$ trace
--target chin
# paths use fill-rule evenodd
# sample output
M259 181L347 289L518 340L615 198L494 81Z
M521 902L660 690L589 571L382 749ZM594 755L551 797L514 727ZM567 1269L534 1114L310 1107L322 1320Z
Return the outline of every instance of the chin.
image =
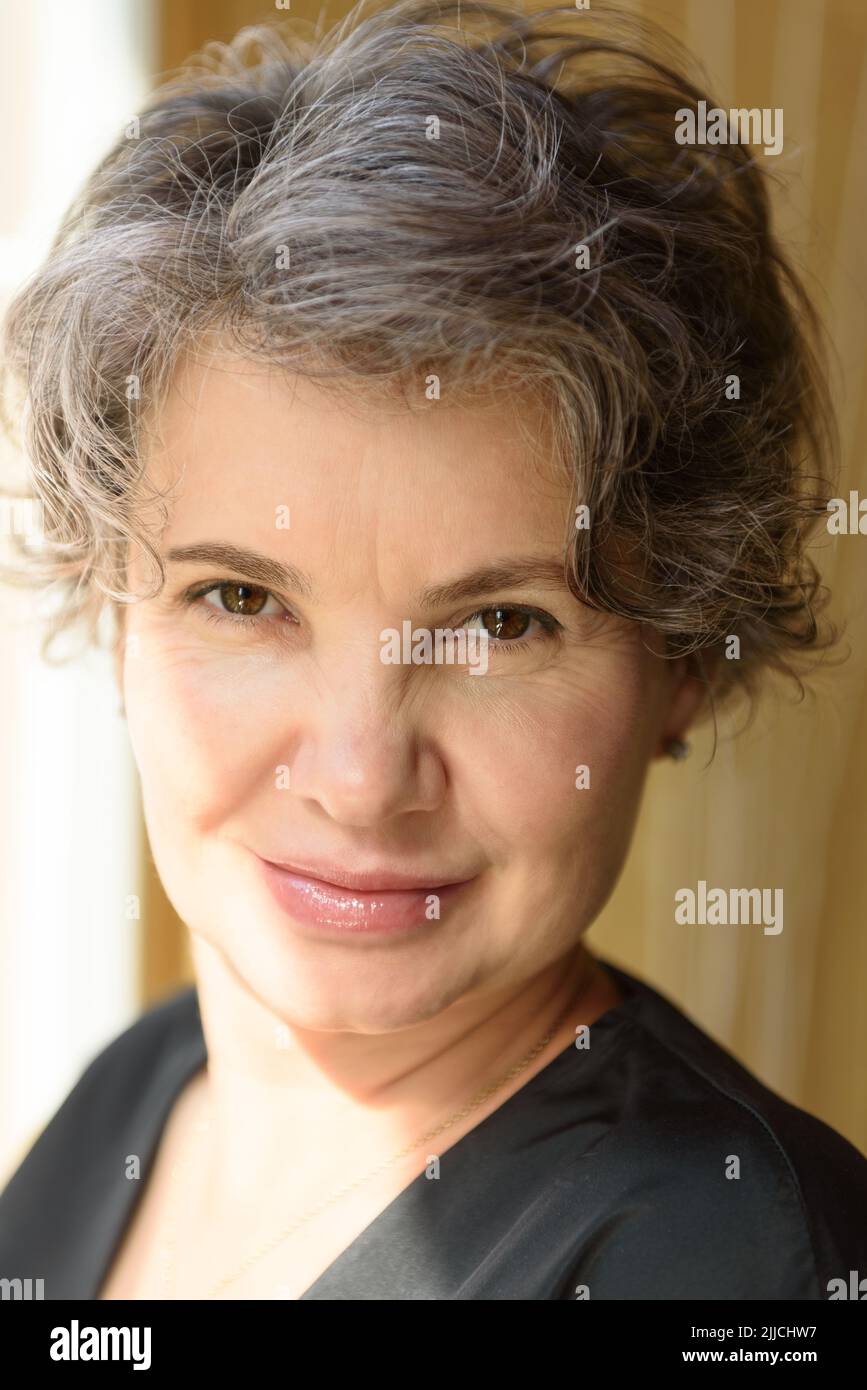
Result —
M308 943L259 941L255 950L249 939L226 941L212 935L206 940L235 978L274 1017L275 1023L313 1031L348 1031L373 1034L404 1030L436 1016L465 993L471 982L451 970L448 980L437 980L435 971L407 964L403 970L393 956L379 951L350 952L350 958L339 949L320 944L311 949ZM287 930L285 922L278 923L285 938Z

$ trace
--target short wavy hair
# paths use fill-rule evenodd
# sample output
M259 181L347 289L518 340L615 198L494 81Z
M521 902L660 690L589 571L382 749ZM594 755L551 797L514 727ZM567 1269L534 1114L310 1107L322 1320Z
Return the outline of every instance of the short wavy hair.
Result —
M753 690L759 671L772 667L803 684L798 668L837 639L816 622L828 596L806 545L826 507L836 450L821 324L803 283L772 234L766 174L745 145L683 145L676 140L677 112L707 97L689 76L690 57L657 28L609 7L558 7L535 14L484 3L404 0L385 7L362 4L326 35L285 19L243 29L230 44L211 43L154 95L100 163L68 212L44 265L14 300L5 321L4 368L24 394L24 444L43 518L44 542L27 567L63 593L51 632L82 624L93 641L106 599L128 602L124 558L135 544L153 567L154 592L164 580L163 562L140 521L151 495L142 458L146 405L162 398L181 353L216 328L247 356L362 389L424 380L433 370L451 395L497 384L545 393L557 451L592 522L585 530L565 524L568 582L583 602L663 631L671 655L719 656L733 633L741 640L741 660L720 662L715 695Z

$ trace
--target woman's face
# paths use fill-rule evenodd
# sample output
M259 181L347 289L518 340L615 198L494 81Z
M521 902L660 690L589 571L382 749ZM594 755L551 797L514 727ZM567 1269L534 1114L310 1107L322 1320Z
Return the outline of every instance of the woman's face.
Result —
M227 358L184 366L156 421L159 439L147 460L151 480L174 485L159 548L170 559L164 590L127 608L122 688L153 853L165 889L180 916L278 1016L303 1027L378 1032L421 1022L468 994L527 980L572 949L607 901L627 850L649 761L682 722L682 670L646 649L637 626L584 609L559 579L570 504L568 488L545 455L545 417L533 402L482 399L469 408L431 400L416 408L351 405L311 383ZM383 631L485 628L488 665L383 661ZM262 861L300 866L411 874L423 888L400 895L384 891L343 906ZM190 548L220 546L254 554L276 572L268 578L243 555L213 560ZM131 586L139 592L146 570L132 557Z

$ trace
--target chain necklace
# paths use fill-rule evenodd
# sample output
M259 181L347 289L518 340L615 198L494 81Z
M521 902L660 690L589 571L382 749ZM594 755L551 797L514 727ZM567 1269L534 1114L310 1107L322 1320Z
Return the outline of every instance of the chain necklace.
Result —
M354 1180L341 1185L305 1211L244 1259L231 1274L219 1279L202 1297L213 1300L239 1278L255 1263L273 1250L303 1225L342 1197L376 1176L472 1113L523 1071L553 1039L570 1011L580 1000L590 985L589 981L577 1000L570 998L551 1029L526 1055L497 1081L483 1089L467 1104L445 1121L429 1130L388 1159ZM172 1214L169 1224L169 1234L161 1250L162 1280L166 1299L176 1298L174 1293L179 1199L169 1203ZM179 1167L176 1163L171 1167L170 1197L177 1199ZM204 1135L211 1130L210 1108L209 1119L198 1123L195 1128ZM191 1156L180 1170L185 1178L192 1167Z

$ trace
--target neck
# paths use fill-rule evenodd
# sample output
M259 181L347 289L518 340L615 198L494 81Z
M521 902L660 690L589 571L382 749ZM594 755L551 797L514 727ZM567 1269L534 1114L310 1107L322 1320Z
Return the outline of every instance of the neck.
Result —
M387 1033L316 1030L277 1016L209 943L194 937L194 958L203 1029L209 1054L202 1095L213 1121L215 1180L228 1197L285 1180L286 1154L299 1152L299 1135L316 1135L316 1148L335 1160L337 1170L397 1150L472 1101L480 1090L498 1082L553 1030L552 1038L519 1075L486 1102L489 1112L568 1046L579 1023L590 1023L619 1000L616 988L581 944L530 979L471 993L427 1020ZM463 1124L467 1130L486 1112L482 1110Z

